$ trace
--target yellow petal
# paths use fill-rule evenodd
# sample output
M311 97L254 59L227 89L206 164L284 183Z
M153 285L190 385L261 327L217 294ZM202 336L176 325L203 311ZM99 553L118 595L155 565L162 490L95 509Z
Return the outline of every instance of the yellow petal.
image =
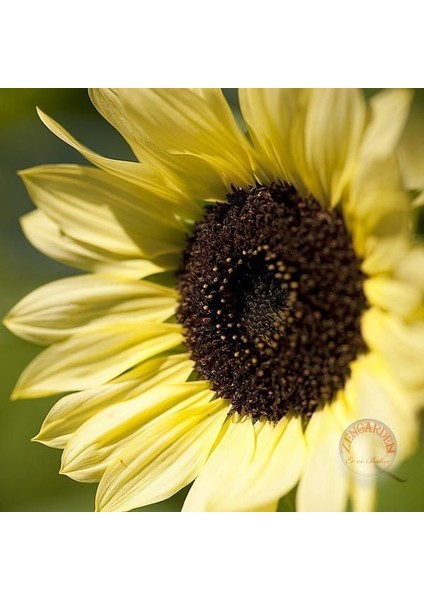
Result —
M232 495L236 504L252 508L271 503L285 495L297 484L303 469L306 452L301 420L293 417L287 420L283 419L276 425L267 422L256 432L256 445L254 457L249 468L245 472L241 473L239 479L234 486ZM244 497L240 498L244 491Z
M422 306L424 292L411 284L386 275L378 275L367 279L364 281L364 291L370 303L371 304L394 313L401 317L406 317L418 309Z
M66 446L62 456L61 473L79 481L98 481L111 461L123 450L132 439L139 438L139 433L142 427L163 413L174 412L179 408L202 402L206 403L213 397L213 393L204 382L192 382L168 386L157 386L129 400L114 404L102 410L82 425L70 439Z
M298 511L317 511L322 512L341 511L345 509L347 504L349 471L341 460L339 452L339 442L345 427L351 421L346 414L341 420L339 415L340 409L344 413L344 406L336 407L336 403L343 405L343 400L342 397L314 413L306 429L307 459L305 470L298 487L296 498L296 507Z
M353 363L351 376L345 388L345 395L352 421L367 419L378 420L391 429L396 441L396 457L390 468L395 469L398 464L416 448L419 422L416 415L419 404L414 405L414 399L409 390L402 386L375 353L370 353L361 357ZM370 511L375 509L376 499L376 490L379 474L376 469L373 475L371 471L372 465L367 465L368 474L350 472L350 493L353 511ZM361 451L366 458L374 455L373 445L375 440L364 437L361 441Z
M247 89L241 88L239 92L239 99L241 111L248 128L250 136L259 155L262 167L270 180L277 180L284 179L297 186L301 185L293 160L291 149L291 137L292 127L299 108L299 96L305 92L297 89L278 89L270 88L266 89L254 88Z
M230 421L229 427L190 490L184 506L184 511L230 511L261 510L262 506L274 503L296 485L302 471L305 454L303 435L300 420L294 418L289 420L283 419L276 425L267 422L254 425L250 418L240 422Z
M174 314L176 307L176 292L169 288L144 281L123 280L104 275L82 275L59 280L43 286L32 292L20 301L5 318L5 325L17 335L35 343L49 344L63 340L84 328L96 326L102 323L120 323L134 321L138 323L143 321L158 322L164 321Z
M179 254L184 245L185 228L170 211L170 206L147 197L141 196L139 188L109 174L93 168L73 165L55 165L38 167L19 172L34 203L40 208L54 221L67 236L95 247L107 249L125 257L149 257L154 258L162 255ZM174 263L178 265L177 255Z
M368 418L378 420L391 429L396 439L397 451L393 468L416 449L419 422L412 398L410 398L408 391L399 381L399 377L402 370L402 364L398 362L396 368L388 369L378 355L371 353L354 362L352 368L351 385L346 387L346 397L352 411L355 415L355 420ZM396 379L392 376L396 372Z
M183 340L180 326L176 325L154 323L150 324L141 322L138 324L134 322L109 325L105 324L79 333L46 349L34 359L21 375L12 396L13 399L38 397L68 391L77 391L105 383L140 362L179 345Z
M381 92L372 97L370 101L370 113L369 120L362 144L359 160L365 164L375 161L382 160L395 153L405 126L408 116L411 104L413 94L410 90L400 89L389 89Z
M364 99L360 91L355 89L314 89L302 98L302 103L299 107L298 116L293 125L291 144L295 167L305 186L313 196L325 205L336 206L352 175L359 150L365 126L366 108Z
M160 147L166 151L186 152L188 143L189 151L206 153L210 148L202 147L202 131L209 131L208 135L224 135L224 139L235 145L240 142L242 146L246 144L235 122L234 118L221 90L212 88L186 89L103 89L89 89L90 99L103 117L111 123L127 141L140 161L150 158L154 147ZM194 139L190 141L187 135L182 139L176 129L179 126L193 134ZM166 142L172 138L177 140L177 148L168 147ZM190 111L192 102L196 102L197 114ZM166 126L167 121L173 121L171 129ZM193 130L197 125L198 129L197 135ZM205 123L207 117L211 120Z
M404 281L410 284L418 286L424 292L424 245L418 244L409 249L408 253L403 258L396 269L395 276Z
M112 252L105 248L97 248L72 239L63 234L59 226L38 209L21 217L21 225L25 235L32 245L44 254L57 261L83 270L101 273L106 273L138 279L164 271L164 268L157 265L148 260L141 258L128 258Z
M403 258L410 243L411 213L410 200L404 188L396 152L400 137L408 114L411 98L410 92L403 90L389 90L377 95L370 102L369 121L352 178L349 196L344 204L344 213L349 228L353 234L354 242L357 253L364 258L363 268L365 272L371 274L388 272L396 268Z
M382 357L389 369L393 370L405 385L418 388L424 385L424 322L420 321L404 322L399 317L382 311L376 308L372 308L365 313L362 319L362 332L365 340L370 348L376 352Z
M138 154L156 166L163 165L174 174L176 183L180 188L188 190L191 197L194 190L189 187L195 182L195 194L201 194L200 198L208 198L227 192L230 184L245 185L254 181L251 165L248 142L239 129L228 105L221 91L217 89L202 90L184 89L119 89L111 91L92 91L92 98L99 110L116 126L122 128L122 118L127 125L132 124L130 135L134 137L139 148ZM199 187L202 180L204 191ZM115 116L119 112L119 121Z
M377 483L374 478L359 477L353 480L351 493L352 509L355 512L371 512L375 510L376 505Z
M43 123L58 137L76 150L90 162L101 169L109 173L134 184L140 188L140 194L146 192L164 200L175 203L178 207L180 214L196 220L199 215L199 207L171 182L170 175L165 168L159 169L149 165L106 158L95 153L79 142L60 125L37 108L38 114Z
M223 156L235 162L242 162L242 156L246 157L248 145L237 124L221 90L212 88L203 90L189 89L163 89L116 89L113 96L109 96L111 102L119 103L122 110L131 116L132 134L139 139L141 148L148 148L147 140L164 151L174 153L189 153L200 156L207 155ZM240 156L230 156L232 150L238 151ZM93 92L97 97L107 91L103 91Z
M107 469L99 485L96 500L96 509L102 511L123 511L150 504L166 499L190 483L197 475L203 466L219 434L228 411L228 404L220 399L163 416L144 428Z
M390 272L397 268L404 258L408 250L408 241L403 232L392 235L384 235L381 237L366 234L366 246L362 255L364 258L362 265L362 269L365 273L370 275ZM388 218L387 223L391 220L393 224L397 219L400 223L405 217L400 212Z
M89 96L91 101L99 112L121 135L125 139L132 149L137 158L142 162L144 158L143 153L143 147L137 142L137 131L134 123L129 117L119 97L119 90L107 89L89 89Z
M147 391L160 386L167 386L177 383L185 382L193 371L194 365L185 354L162 357L148 360L109 383L104 385L65 396L54 405L44 421L39 433L33 440L52 447L63 448L78 428L105 408L137 397Z
M399 167L394 155L382 161L371 161L358 170L353 178L349 197L343 205L345 219L348 227L352 234L355 248L358 255L364 258L362 268L368 274L386 273L395 270L408 251L411 243L411 217L410 200L403 187L400 176Z

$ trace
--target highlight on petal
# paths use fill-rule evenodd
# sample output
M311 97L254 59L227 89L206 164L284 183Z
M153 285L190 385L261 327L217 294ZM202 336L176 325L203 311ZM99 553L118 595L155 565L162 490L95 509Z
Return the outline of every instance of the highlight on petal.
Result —
M291 149L293 161L297 172L307 190L324 205L335 206L339 201L350 179L354 169L366 123L366 104L361 92L355 89L311 89L303 96L298 108L291 135Z
M169 153L206 155L216 153L217 157L224 153L231 160L240 160L237 156L231 157L231 149L238 148L239 152L247 154L247 144L220 89L210 89L200 90L184 88L150 89L91 90L90 95L97 108L101 111L98 100L108 95L108 102L102 104L103 112L107 105L113 109L119 107L121 114L126 110L126 117L131 116L131 130L134 137L138 138L142 149L148 148L147 140L153 145ZM110 112L106 118L110 117Z
M127 141L140 161L152 158L151 153L160 148L164 151L173 150L165 143L171 139L177 137L177 152L184 152L186 148L185 144L191 144L188 136L181 141L177 136L181 133L175 129L186 119L184 129L193 134L191 150L195 151L201 148L202 139L201 130L209 130L213 136L223 135L235 144L239 141L243 147L245 141L238 128L230 108L227 103L221 90L216 88L192 89L103 89L89 89L90 99L99 112ZM193 111L193 101L203 108L201 112ZM173 128L166 127L166 123L173 120ZM176 96L181 96L180 104L175 103ZM137 118L131 118L135 112ZM199 133L194 132L197 126Z
M188 195L201 194L200 198L205 199L224 193L231 183L235 185L244 185L254 182L248 142L239 129L221 90L173 89L132 89L94 90L90 92L91 98L97 108L130 142L140 159L160 168L164 166L174 174L176 186L189 190Z
M89 96L91 101L100 114L116 129L127 142L140 162L143 162L144 157L143 146L137 140L137 133L133 120L129 118L128 114L119 97L119 90L107 89L89 89Z
M242 114L248 128L249 133L259 157L260 163L270 180L278 181L284 178L291 183L298 186L302 184L295 167L291 150L291 140L293 125L298 113L301 96L305 94L305 90L293 89L282 89L240 88L239 93L239 101Z
M100 385L109 381L140 362L179 345L183 341L180 325L141 322L105 324L81 332L44 350L31 362L21 375L12 395L12 399L41 397L67 391L76 391Z
M68 395L59 400L52 408L43 423L40 432L33 440L52 447L64 448L69 439L82 425L101 411L110 406L136 398L150 390L164 386L185 382L192 373L195 365L186 354L177 354L147 360L109 383Z
M296 497L296 507L297 511L328 512L344 511L347 505L349 478L349 472L339 456L339 442L345 427L354 420L349 415L344 402L343 395L341 394L333 403L314 413L306 429L307 460L303 475L298 486Z
M166 386L157 386L129 400L112 405L99 412L80 427L71 437L65 448L62 458L61 473L80 481L99 481L105 470L114 458L136 437L138 438L141 428L146 424L153 426L153 420L160 415L171 413L194 403L207 402L215 395L209 389L205 382L190 382Z
M246 418L239 422L234 418L230 422L227 430L193 485L186 500L183 511L235 511L256 510L276 502L296 485L303 468L305 457L305 448L300 418L282 419L277 425L267 422L258 422L254 425L250 418Z
M173 175L163 166L159 169L150 164L149 165L126 161L105 158L95 153L79 142L54 120L37 108L38 115L47 128L60 139L75 149L90 162L104 171L134 184L140 188L140 193L152 194L160 199L175 203L181 215L196 220L200 213L199 206L173 183Z
M4 323L11 331L23 338L38 344L49 344L64 340L73 334L90 327L95 327L103 323L114 323L135 322L139 325L141 321L160 322L164 321L174 314L177 306L177 293L172 289L145 281L122 280L105 275L82 275L55 281L45 285L30 293L17 304L5 318Z
M222 400L207 402L203 400L189 407L161 417L142 430L123 450L109 466L100 482L96 498L96 509L100 511L123 511L150 504L166 499L190 483L199 473L219 435L228 411L228 404Z
M140 195L140 190L135 186L118 178L94 168L74 165L53 165L29 169L19 172L34 203L52 219L68 237L99 248L105 248L124 257L156 258L165 255L179 255L184 244L185 225L172 214L169 204ZM175 256L174 262L176 266L179 260Z
M128 258L113 252L106 248L98 248L66 236L57 224L38 209L21 217L21 224L24 234L32 245L42 253L57 261L77 268L82 270L100 273L106 273L138 279L157 273L163 272L164 268L150 261L140 257Z

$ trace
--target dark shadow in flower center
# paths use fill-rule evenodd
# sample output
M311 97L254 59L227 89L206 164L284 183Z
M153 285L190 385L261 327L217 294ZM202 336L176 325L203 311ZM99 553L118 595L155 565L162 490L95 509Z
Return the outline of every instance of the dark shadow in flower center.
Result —
M185 340L200 376L210 381L214 390L231 403L233 412L274 421L289 413L309 417L315 409L334 399L336 392L343 387L350 373L350 363L366 348L360 332L360 318L367 305L362 287L364 278L349 235L340 216L334 211L325 210L313 199L300 197L293 187L273 184L247 189L234 189L225 203L218 203L207 209L203 220L197 224L187 246L178 278L181 299L177 317L185 328Z

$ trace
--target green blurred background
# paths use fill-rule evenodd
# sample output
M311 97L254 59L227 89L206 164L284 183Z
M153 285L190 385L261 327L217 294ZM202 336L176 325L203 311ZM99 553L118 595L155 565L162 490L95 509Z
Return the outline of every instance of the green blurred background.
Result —
M56 119L87 145L108 156L116 158L131 158L130 151L118 134L100 117L92 106L84 89L9 89L0 91L0 180L1 210L0 233L0 316L4 316L13 305L27 293L42 284L73 273L72 269L56 263L30 246L20 231L19 217L34 208L16 174L19 169L46 163L85 163L77 153L59 140L42 125L35 112L36 105ZM10 394L22 370L39 351L38 347L18 339L1 326L0 337L0 511L93 511L96 485L81 484L59 475L60 452L29 441L38 431L43 420L55 399L9 401ZM405 482L401 483L386 477L379 479L380 489L378 507L380 511L418 511L424 509L424 436L422 435L419 451L399 468L398 474ZM182 492L172 499L142 510L179 511L186 493ZM414 112L424 112L424 93L418 91ZM225 90L229 99L235 108L236 96L234 90ZM281 510L288 510L286 503L280 502Z

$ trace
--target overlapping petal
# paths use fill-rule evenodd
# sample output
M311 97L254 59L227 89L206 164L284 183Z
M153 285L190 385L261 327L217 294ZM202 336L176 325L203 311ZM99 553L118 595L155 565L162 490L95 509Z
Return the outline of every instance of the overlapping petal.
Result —
M91 163L102 170L131 183L140 188L140 195L144 194L174 203L178 208L180 214L195 220L201 213L198 205L173 183L173 173L163 167L160 169L153 166L140 163L106 158L94 152L79 142L58 123L40 110L38 111L40 118L47 127L58 137L76 150Z
M256 510L262 506L270 505L291 490L296 484L301 474L305 458L305 449L300 418L283 419L277 424L257 422L255 425L249 417L239 422L237 419L230 420L227 430L193 485L184 505L184 511L233 511Z
M135 322L139 327L143 321L154 322L164 321L174 314L177 306L177 294L173 289L144 281L127 280L105 275L83 275L62 279L45 285L32 292L20 301L5 318L5 324L16 334L35 343L50 344L63 340L85 329L107 323L111 325L115 323Z
M115 404L127 401L137 397L152 389L175 384L185 382L193 371L194 365L186 354L177 354L150 359L137 366L109 383L68 395L59 400L52 408L43 423L40 432L33 440L49 446L60 448L64 448L70 438L82 425L101 411Z
M111 251L106 247L96 247L91 244L75 240L65 235L58 225L43 212L38 209L21 217L21 225L25 235L34 247L44 254L57 261L85 271L100 273L106 273L138 279L164 271L165 268L139 256L133 258Z
M387 275L381 274L367 279L364 283L364 290L370 304L398 315L403 318L415 314L422 308L424 299L423 290L416 285L417 282L407 281Z
M414 405L413 397L407 387L401 383L398 378L393 375L395 371L387 368L387 366L378 354L372 353L362 357L353 365L351 379L346 388L346 399L356 419L378 419L393 431L396 442L396 459L392 468L396 468L403 459L415 450L418 441L419 423L417 416L417 409Z
M175 255L174 264L178 265L179 255L184 244L185 226L172 213L168 204L141 197L137 187L98 169L73 165L54 165L29 169L20 173L29 193L35 204L53 220L67 236L80 242L101 248L105 248L126 258L136 257L155 258L165 255Z
M368 275L392 272L401 261L409 249L411 241L411 214L410 199L404 188L396 152L398 143L405 125L412 94L404 90L389 90L376 95L371 101L369 123L364 136L354 173L352 173L349 195L343 207L347 224L352 233L355 248L359 256L364 258L363 269Z
M228 411L228 404L220 399L208 402L203 399L187 408L162 416L141 431L123 450L109 466L99 484L96 500L97 511L115 511L130 510L139 506L151 504L166 499L190 483L198 475L219 435Z
M283 178L294 184L302 184L297 173L291 151L291 134L294 120L297 114L300 99L304 91L296 89L276 89L240 88L239 93L240 107L251 138L257 151L263 169L270 179L278 181Z
M366 122L366 105L360 91L352 89L277 90L261 89L240 90L240 105L252 137L265 165L274 179L286 179L302 191L310 193L323 204L334 206L338 203L354 168Z
M413 95L410 90L400 89L389 89L378 93L371 98L369 104L369 110L370 114L369 121L363 140L359 157L359 161L361 168L367 168L365 166L385 159L395 154L405 127L409 113Z
M300 511L314 512L339 511L345 510L347 505L349 486L349 472L339 456L339 444L341 436L346 426L354 420L348 413L342 393L334 403L326 406L313 414L305 432L307 452L307 459L304 472L299 484L296 497L296 508Z
M13 399L38 397L68 391L76 391L100 385L109 381L140 362L182 344L183 339L180 326L176 325L140 322L105 324L85 330L51 346L39 354L21 374L12 396Z
M79 428L71 437L65 448L62 458L62 472L77 480L86 481L98 481L110 463L134 438L138 438L141 428L148 423L153 424L153 420L160 415L174 412L187 406L208 402L214 395L205 383L190 382L166 386L156 386L126 401L113 404L99 411Z
M189 195L206 199L224 196L230 185L246 185L253 182L251 148L240 130L220 89L107 89L90 91L92 101L101 113L129 142L139 159L160 168L164 167L170 171L178 188L187 190Z
M363 316L363 335L369 347L381 356L385 363L392 372L396 373L399 380L411 388L421 388L424 384L424 321L406 322L395 315L383 311L373 307Z

